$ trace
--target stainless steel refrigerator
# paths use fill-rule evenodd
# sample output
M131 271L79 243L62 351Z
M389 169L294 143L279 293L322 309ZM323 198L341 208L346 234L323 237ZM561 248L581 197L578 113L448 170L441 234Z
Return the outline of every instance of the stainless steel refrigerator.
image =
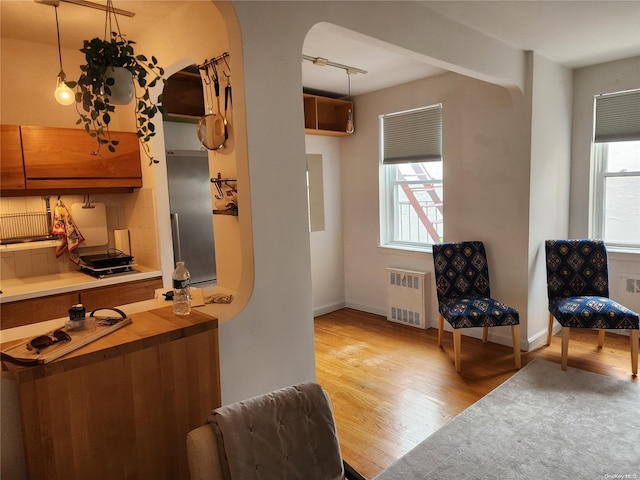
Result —
M183 260L191 275L191 284L211 283L216 280L216 269L213 224L211 196L211 186L207 152L184 150L169 150L166 156L174 256L174 263Z

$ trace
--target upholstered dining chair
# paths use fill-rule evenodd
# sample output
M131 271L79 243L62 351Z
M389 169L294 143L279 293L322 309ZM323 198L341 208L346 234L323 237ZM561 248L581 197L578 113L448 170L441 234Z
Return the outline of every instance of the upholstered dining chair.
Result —
M461 372L461 332L462 328L483 327L483 343L487 342L489 327L510 326L511 329L516 368L521 368L521 357L519 345L519 313L513 308L491 298L487 257L483 241L467 241L463 242L452 242L433 245L433 256L439 314L438 345L442 347L442 338L445 318L453 329L454 359L456 372Z
M603 348L606 329L629 329L632 367L633 376L637 375L638 365L638 346L639 314L609 298L608 269L607 249L603 241L583 239L549 240L545 242L549 320L546 345L550 345L555 317L562 327L561 368L566 371L568 358L568 345L571 328L599 329L598 347Z
M330 400L325 390L317 383L305 382L222 407L213 411L206 424L191 431L187 436L187 454L191 480L298 480L367 480L342 459Z

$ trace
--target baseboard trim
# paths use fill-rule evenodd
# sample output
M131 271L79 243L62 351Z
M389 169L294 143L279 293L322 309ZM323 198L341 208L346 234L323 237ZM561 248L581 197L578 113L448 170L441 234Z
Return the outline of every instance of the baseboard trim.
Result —
M318 316L324 315L341 309L346 307L344 306L346 306L345 302L341 302L335 304L314 308L313 313L314 318Z
M387 317L387 313L386 309L380 309L355 303L350 302L346 302L344 306L347 308L351 308L357 310L362 311L373 314L382 316L386 318Z

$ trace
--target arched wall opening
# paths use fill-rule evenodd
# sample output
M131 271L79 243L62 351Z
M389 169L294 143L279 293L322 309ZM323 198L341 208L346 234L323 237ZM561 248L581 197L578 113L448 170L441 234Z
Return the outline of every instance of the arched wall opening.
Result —
M139 43L149 43L165 63L166 78L188 66L201 63L229 52L228 62L232 72L233 94L232 113L229 120L233 122L234 147L232 153L223 155L214 151L208 151L210 176L215 177L219 172L225 178L238 178L240 216L212 216L218 280L216 287L205 287L204 292L205 298L217 292L232 294L234 298L231 304L206 305L202 310L215 316L222 322L233 318L246 304L251 294L253 273L252 266L252 238L250 224L250 211L249 190L246 177L241 174L247 169L237 168L238 163L246 164L246 151L242 146L245 133L243 123L244 117L242 97L242 72L241 49L231 49L228 35L228 22L212 2L190 2L150 30ZM165 287L170 287L174 261L173 255L165 148L166 142L163 124L154 138L152 145L155 158L160 162L146 170L145 184L153 186L155 195L158 253ZM160 35L156 32L176 32L176 35ZM162 87L157 85L155 93L162 94ZM215 198L215 187L211 184L212 198ZM195 134L197 126L192 125ZM184 124L178 130L183 130Z

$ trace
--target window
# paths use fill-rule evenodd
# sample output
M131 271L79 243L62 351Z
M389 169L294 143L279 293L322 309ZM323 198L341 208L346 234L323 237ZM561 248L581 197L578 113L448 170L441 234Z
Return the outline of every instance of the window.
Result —
M380 116L381 160L382 165L381 200L381 244L419 248L442 242L443 236L443 177L442 142L442 104Z
M610 246L640 248L640 90L598 96L595 100L595 117L593 163L593 188L590 236L603 239Z

